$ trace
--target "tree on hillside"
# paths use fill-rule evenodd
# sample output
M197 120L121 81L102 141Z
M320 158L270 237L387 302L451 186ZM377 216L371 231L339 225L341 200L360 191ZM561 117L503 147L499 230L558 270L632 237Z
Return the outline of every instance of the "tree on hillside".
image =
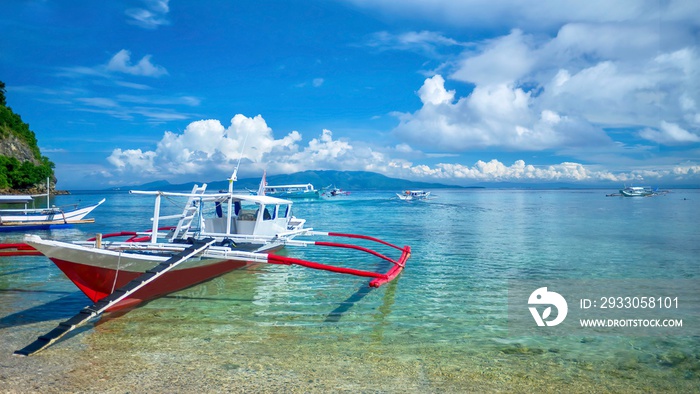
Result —
M0 105L4 106L6 105L5 92L6 92L5 87L5 83L1 81L0 82Z
M31 187L37 184L42 184L47 177L53 177L53 170L55 166L47 157L41 155L34 132L29 129L29 125L22 121L21 117L13 112L11 108L6 105L5 88L5 83L0 80L0 143L6 142L2 135L9 133L15 135L27 145L34 155L39 164L35 165L30 161L26 161L20 162L17 158L4 156L0 155L0 189L12 188L15 189L22 189Z

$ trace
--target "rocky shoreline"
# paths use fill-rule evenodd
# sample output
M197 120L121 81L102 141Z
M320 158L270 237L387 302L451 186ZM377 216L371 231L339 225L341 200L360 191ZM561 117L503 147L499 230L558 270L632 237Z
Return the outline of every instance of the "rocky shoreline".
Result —
M46 187L33 187L26 189L0 189L0 195L46 195ZM51 189L50 192L51 195L70 195L71 193L66 190L61 190Z

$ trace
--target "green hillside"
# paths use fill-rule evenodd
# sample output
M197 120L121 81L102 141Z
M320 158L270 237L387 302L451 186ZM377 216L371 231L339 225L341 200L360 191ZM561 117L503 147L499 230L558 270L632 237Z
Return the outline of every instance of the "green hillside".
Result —
M47 177L54 179L54 164L46 157L41 155L34 132L29 129L29 125L23 122L20 116L14 113L11 108L7 106L5 95L5 84L0 80L0 189L27 189L37 185L43 185Z

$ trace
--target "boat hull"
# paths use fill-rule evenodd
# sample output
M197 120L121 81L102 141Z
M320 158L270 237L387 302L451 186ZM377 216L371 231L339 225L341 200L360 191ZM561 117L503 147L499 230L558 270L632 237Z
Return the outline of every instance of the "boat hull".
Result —
M150 254L117 251L86 247L52 241L39 242L27 242L50 259L87 297L96 302L167 259L171 254ZM243 257L222 258L194 257L172 269L109 309L110 312L135 306L143 302L190 287L230 272L257 263Z
M314 191L312 192L266 192L266 195L273 197L285 199L306 199L304 198L312 199L316 199L320 197L320 191Z
M46 210L37 210L37 212L29 212L21 214L8 212L0 213L0 232L13 231L55 229L71 227L71 225L85 222L89 222L93 221L83 219L106 200L102 199L99 203L86 207L65 212L50 209Z
M28 224L6 225L0 225L0 232L13 232L18 231L41 230L50 230L70 228L75 225L72 223L45 223L26 223Z
M209 263L198 266L173 270L164 274L148 286L143 287L127 298L108 310L110 312L135 306L145 301L151 300L201 283L235 270L243 268L254 263L249 261L241 260L218 260L210 259ZM113 269L59 259L51 258L52 262L94 303L112 293L114 289L120 288L144 273L140 272Z
M628 197L644 197L649 196L653 193L641 192L630 192L623 190L620 191L620 192L623 196Z
M650 187L634 187L630 186L620 190L620 194L625 197L645 197L654 195L655 191Z
M411 192L407 191L402 194L396 193L397 197L401 200L407 201L428 199L431 192Z

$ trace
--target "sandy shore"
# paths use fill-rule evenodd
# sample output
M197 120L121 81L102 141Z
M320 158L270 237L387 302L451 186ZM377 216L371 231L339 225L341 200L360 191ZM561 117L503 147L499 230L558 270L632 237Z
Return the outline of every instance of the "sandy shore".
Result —
M119 324L101 325L62 341L42 352L30 357L13 356L12 352L54 327L55 322L42 322L17 329L9 328L0 329L0 392L5 393L186 393L194 392L287 393L365 392L405 393L452 392L611 392L698 392L697 379L665 379L661 376L640 375L644 371L637 365L615 366L565 361L552 354L535 351L501 352L493 355L473 354L460 347L449 353L435 353L417 343L411 356L391 354L390 347L348 346L343 339L330 341L322 338L302 346L284 330L271 334L268 341L248 341L241 337L229 338L225 349L234 349L222 354L218 341L227 339L216 335L193 338L176 337L162 343L148 335L122 336L110 335L110 331L123 329ZM233 341L240 341L240 346L230 346Z

